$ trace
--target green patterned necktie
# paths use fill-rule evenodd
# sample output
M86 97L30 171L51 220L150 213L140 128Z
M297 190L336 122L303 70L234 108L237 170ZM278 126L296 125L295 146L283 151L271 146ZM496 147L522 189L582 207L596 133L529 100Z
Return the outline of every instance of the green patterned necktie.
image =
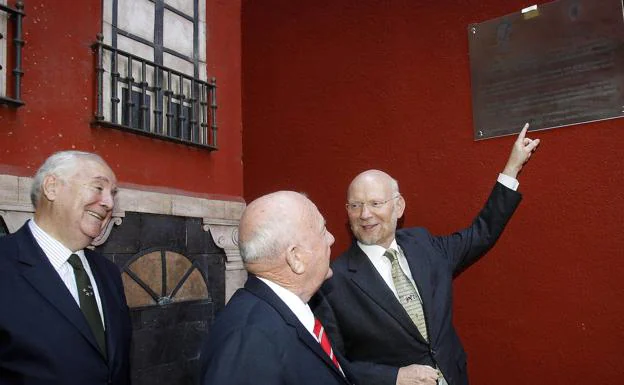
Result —
M87 273L78 255L72 253L67 262L73 267L79 296L80 308L88 323L94 335L101 352L106 358L106 347L105 334L99 310L97 304L94 291Z
M392 278L398 295L399 301L406 311L424 339L428 342L428 336L421 298L416 288L405 274L401 268L397 256L397 251L393 249L387 249L383 256L387 257L390 260L392 268Z

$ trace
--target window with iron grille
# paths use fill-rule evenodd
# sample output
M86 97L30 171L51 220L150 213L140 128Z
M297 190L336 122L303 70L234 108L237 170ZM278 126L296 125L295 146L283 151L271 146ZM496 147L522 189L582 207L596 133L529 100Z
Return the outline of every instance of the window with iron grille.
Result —
M94 46L97 57L97 104L94 122L99 126L115 128L213 150L217 149L216 102L216 79L208 80L206 69L205 0L103 0L103 32Z
M17 1L14 8L8 5L6 0L0 0L0 105L6 105L17 107L21 106L25 103L21 100L21 79L23 74L21 66L22 58L22 48L24 44L22 33L22 22L24 15L24 5L22 1Z

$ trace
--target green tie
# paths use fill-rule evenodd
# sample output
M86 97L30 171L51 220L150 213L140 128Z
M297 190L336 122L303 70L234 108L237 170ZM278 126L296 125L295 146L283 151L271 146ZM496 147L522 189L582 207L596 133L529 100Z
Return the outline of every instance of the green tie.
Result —
M106 347L105 334L97 304L94 291L87 273L84 269L83 265L78 255L72 254L68 260L69 264L73 267L79 296L80 308L88 323L94 335L101 352L106 358Z
M404 308L419 331L426 341L428 341L428 336L421 298L416 288L405 274L401 268L397 256L397 251L393 249L387 249L383 256L387 257L390 260L392 268L392 276L399 300L399 301Z

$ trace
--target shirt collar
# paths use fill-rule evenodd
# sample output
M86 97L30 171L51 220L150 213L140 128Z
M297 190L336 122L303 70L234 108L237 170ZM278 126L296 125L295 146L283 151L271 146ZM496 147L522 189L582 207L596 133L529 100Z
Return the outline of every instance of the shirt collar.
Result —
M66 262L72 253L72 251L65 246L42 229L37 225L34 219L32 219L28 222L29 228L35 239L44 252L44 253L48 258L53 267L57 270ZM73 253L78 255L84 263L84 250L79 250Z
M260 277L256 277L267 285L288 307L295 315L307 330L313 335L314 335L313 331L314 327L315 318L308 304L303 302L298 296L289 290L267 279Z
M383 246L375 245L368 245L364 244L357 240L357 244L360 248L368 257L371 261L376 262L383 260L388 260L384 255L386 250ZM399 253L399 248L395 238L393 240L389 248L395 250Z

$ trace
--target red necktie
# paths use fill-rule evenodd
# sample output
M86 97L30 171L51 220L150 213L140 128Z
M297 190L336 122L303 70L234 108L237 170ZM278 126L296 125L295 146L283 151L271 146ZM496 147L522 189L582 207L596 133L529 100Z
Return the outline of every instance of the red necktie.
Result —
M318 319L315 319L315 323L313 332L324 351L326 352L334 364L338 369L342 371L338 362L334 354L329 340L326 334L322 325Z

